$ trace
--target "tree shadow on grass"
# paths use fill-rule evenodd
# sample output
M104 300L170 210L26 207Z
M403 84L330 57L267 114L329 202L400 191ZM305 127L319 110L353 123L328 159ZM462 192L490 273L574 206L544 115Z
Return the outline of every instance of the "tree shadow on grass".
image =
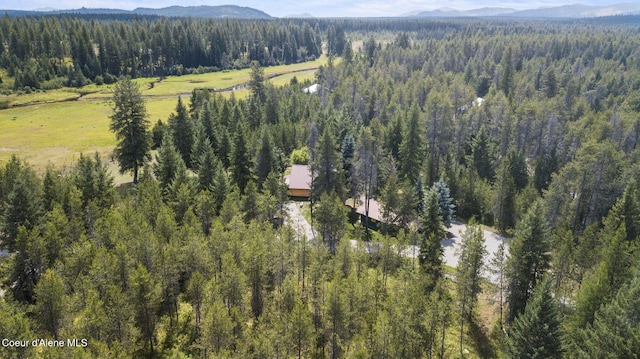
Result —
M497 358L497 352L489 335L487 328L478 324L476 319L470 322L469 333L472 340L470 344L472 345L481 358Z

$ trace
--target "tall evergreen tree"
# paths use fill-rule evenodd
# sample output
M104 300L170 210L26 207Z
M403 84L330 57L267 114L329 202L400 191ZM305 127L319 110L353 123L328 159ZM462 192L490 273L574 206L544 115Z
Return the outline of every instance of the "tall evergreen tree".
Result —
M426 283L426 289L429 293L432 290L442 274L442 266L444 250L440 242L443 238L445 233L444 228L440 214L440 208L438 200L438 195L432 188L427 194L425 204L426 204L424 213L420 219L420 230L422 237L420 244L418 259L421 266L429 277L428 283Z
M575 310L571 315L568 321L568 327L570 330L577 331L592 323L597 310L610 301L630 276L632 263L633 261L626 241L624 228L620 227L615 233L610 233L609 227L602 230L597 234L605 238L608 238L608 242L601 248L600 262L594 270L592 274L586 277L582 282L582 287L576 299L575 306Z
M168 134L165 138L156 156L156 162L153 168L154 174L156 178L160 183L163 190L167 190L176 178L185 176L186 172L186 167L182 158L173 143L172 135Z
M383 209L382 217L385 222L384 233L387 233L391 225L394 224L399 211L401 198L399 191L400 187L399 186L397 175L394 167L387 179L387 181L381 191L380 195L380 199Z
M218 171L222 166L221 162L215 155L209 143L208 137L205 140L204 152L199 157L196 164L199 184L201 190L210 190L214 187L215 177Z
M39 280L41 275L47 268L46 259L46 250L44 242L37 229L27 230L24 226L20 226L18 230L15 246L14 250L17 252L14 260L10 280L12 284L13 297L22 302L33 303L35 299L35 287Z
M318 231L328 248L330 253L335 254L338 242L343 235L346 219L346 209L340 198L335 195L335 193L323 193L314 212L318 226Z
M438 201L440 209L440 214L443 223L446 228L450 228L453 218L455 211L455 206L453 203L453 198L451 198L449 188L445 181L441 178L440 180L433 185L433 189L434 189L438 196Z
M551 182L552 174L556 172L559 166L556 151L557 151L555 145L551 150L543 152L536 160L535 164L533 182L535 187L540 193L548 188Z
M424 212L425 204L425 195L423 186L422 177L420 176L417 181L415 185L414 191L415 197L415 210L418 215L418 216L422 216Z
M514 78L514 71L512 55L512 50L510 46L509 48L505 49L501 65L502 65L502 73L500 79L500 88L508 98L511 94Z
M508 167L510 173L513 179L516 190L520 191L526 187L528 183L528 171L526 161L524 156L520 153L513 149L512 149L507 153L508 162L509 166Z
M492 162L493 162L493 156L486 128L482 125L479 132L474 139L472 145L472 154L473 164L480 178L492 181L495 175Z
M160 306L161 298L161 288L159 284L142 264L139 264L131 273L129 280L131 284L130 299L135 311L135 323L140 332L142 338L143 346L140 355L153 356L155 352L156 338L156 329L158 322L158 310Z
M362 127L359 136L356 150L357 154L356 170L358 186L364 195L365 219L365 227L368 232L369 227L370 199L373 198L377 186L378 170L378 158L380 150L377 139L373 134L369 127ZM394 167L391 171L395 171Z
M420 173L422 164L424 145L424 141L422 137L422 127L420 124L420 111L415 103L411 108L407 126L405 128L405 132L403 135L398 154L400 159L400 178L407 180L411 183L415 185Z
M516 219L515 212L516 187L514 181L514 179L509 169L511 165L511 161L510 157L506 157L498 169L496 181L494 185L495 193L495 218L497 222L498 228L502 233L505 233L507 229L512 228L515 224Z
M249 84L249 88L252 95L261 104L265 103L266 97L266 89L264 71L260 66L260 64L256 61L251 62L251 76Z
M81 193L82 208L86 208L91 202L95 203L99 208L104 209L108 208L115 203L116 195L113 184L113 179L108 172L107 166L103 164L97 151L93 157L81 155L75 169L74 183Z
M214 196L216 207L216 214L220 211L229 191L229 183L226 172L224 170L223 166L217 166L216 170L214 174L213 184L213 188L211 190L213 196Z
M275 149L270 136L269 132L265 129L262 134L259 148L256 159L256 170L255 170L257 181L258 191L262 191L264 182L268 176L272 171L276 170L275 165Z
M403 136L403 122L401 114L397 114L389 125L386 134L385 147L396 160L400 160L399 154L399 150L402 142Z
M460 321L461 326L460 333L460 344L461 356L463 356L463 348L464 326L465 321L471 323L474 315L478 297L482 289L481 284L481 277L484 264L484 258L487 252L484 242L484 235L481 227L472 223L468 225L462 237L459 249L459 258L456 273L456 291L458 295L458 302L461 316Z
M110 128L116 135L118 142L115 151L115 155L120 165L120 173L133 170L133 182L138 183L138 171L150 158L150 153L151 141L148 131L149 121L148 123L146 108L138 86L128 78L124 78L115 85L113 100L114 104L111 120Z
M341 199L344 195L343 186L341 179L340 162L340 154L336 149L336 145L332 130L326 125L323 131L317 142L315 149L312 153L312 160L310 164L312 174L316 176L313 180L313 187L312 189L314 198L318 198L325 193L337 193Z
M0 238L2 238L2 245L10 251L14 251L18 234L20 227L30 230L37 227L43 218L44 210L42 202L41 189L41 185L34 172L31 168L26 168L16 173L17 177L12 179L7 178L7 182L10 182L11 188L7 196L6 202L3 204L4 212L0 218Z
M195 140L195 127L186 107L179 96L175 111L176 112L170 115L168 122L169 127L171 131L173 140L176 148L180 154L187 168L192 168L191 155Z
M60 333L64 323L65 317L68 312L66 305L65 290L63 280L55 269L48 269L43 275L35 289L36 305L36 314L41 324L53 338L55 340L60 340Z
M523 219L516 227L515 237L510 243L509 251L510 255L507 266L509 311L507 320L510 324L519 314L523 312L527 302L532 295L533 290L549 266L550 258L549 252L550 248L547 226L544 216L542 203L539 199L531 207Z
M596 314L593 324L580 328L580 332L571 342L568 350L573 358L636 358L640 350L640 271L636 270L632 280L620 290L612 301L600 307Z
M511 328L507 344L507 354L508 358L516 358L520 359L535 358L562 358L563 350L563 332L558 310L558 305L553 296L550 276L546 277L536 288L535 293L531 301L526 307L523 313L516 318Z
M252 178L252 170L253 166L251 162L251 157L246 143L244 129L240 125L234 136L233 149L231 153L230 161L232 169L232 179L243 194L247 185Z
M347 195L351 197L355 197L357 190L357 185L355 169L354 165L355 149L355 139L351 134L347 134L344 138L342 142L341 151L342 165L342 169L345 175L345 183L347 190Z

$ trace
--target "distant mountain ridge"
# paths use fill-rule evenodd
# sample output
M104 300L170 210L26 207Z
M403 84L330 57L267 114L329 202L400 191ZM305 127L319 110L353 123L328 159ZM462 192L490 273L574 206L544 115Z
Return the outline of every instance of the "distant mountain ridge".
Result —
M640 1L596 6L580 4L576 4L523 10L503 7L486 7L469 10L458 10L444 7L439 9L427 11L413 11L396 16L403 18L453 18L476 17L523 18L567 18L572 19L606 17L620 15L640 15ZM138 15L151 15L167 17L227 18L260 19L270 19L275 18L262 11L254 8L232 5L211 6L204 5L200 6L173 6L155 9L151 8L137 8L133 10L110 9L104 8L86 8L63 10L42 9L33 11L17 10L0 10L0 16L6 13L10 16L35 16L65 14L76 14L89 15L104 14L117 15L121 14ZM306 13L285 16L285 17L308 18L313 18L313 15Z
M632 3L622 3L611 5L595 6L579 4L568 5L525 10L517 10L509 8L501 8L489 7L477 9L460 11L453 9L445 8L429 11L414 12L409 16L413 17L430 18L455 17L504 17L527 18L587 18L602 17L620 15L633 15L640 14L640 2L634 2Z
M271 19L272 17L263 11L248 7L243 7L234 5L204 6L172 6L158 9L148 8L137 8L131 11L127 10L96 8L85 8L65 10L41 11L1 10L0 14L6 13L10 16L33 16L44 15L67 14L117 14L150 15L169 17L187 17L210 18L232 18L255 19Z

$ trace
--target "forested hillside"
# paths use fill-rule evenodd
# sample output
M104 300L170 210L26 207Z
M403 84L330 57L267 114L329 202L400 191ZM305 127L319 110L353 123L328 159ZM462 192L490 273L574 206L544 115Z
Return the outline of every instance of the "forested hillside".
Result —
M638 310L640 209L640 34L624 21L564 22L459 20L314 20L314 25L297 20L259 22L175 20L131 21L69 18L13 19L1 19L3 65L17 81L31 65L62 64L51 76L81 71L83 77L160 75L181 68L251 66L250 94L245 98L195 90L190 98L177 98L175 110L157 123L148 122L138 87L125 76L117 82L113 103L112 129L119 140L114 155L123 171L135 171L134 184L115 187L102 158L86 153L72 168L49 167L42 177L17 157L0 166L0 236L8 255L0 260L2 283L0 337L28 344L0 347L1 356L17 357L334 358L457 358L464 357L555 358L634 357L640 350ZM313 178L311 200L302 209L318 233L310 239L288 222L288 192L283 177L291 164L309 164ZM331 59L316 72L317 92L308 93L309 82L275 87L265 80L262 66L319 55L323 46ZM346 205L361 197L377 199L384 217L377 230L364 228ZM442 246L453 217L468 224L459 243L458 268L443 266ZM63 50L47 50L22 36L44 37L39 29L58 28ZM489 228L508 237L508 244L489 256L485 247L482 228ZM115 69L101 63L109 41L121 41ZM268 44L270 38L291 38L291 59ZM63 341L64 347L29 345L35 337ZM235 32L261 39L261 45L231 34ZM66 339L87 339L86 345L70 346ZM413 244L419 247L414 259L404 249ZM213 51L222 42L226 38L227 50ZM362 248L367 240L376 250Z

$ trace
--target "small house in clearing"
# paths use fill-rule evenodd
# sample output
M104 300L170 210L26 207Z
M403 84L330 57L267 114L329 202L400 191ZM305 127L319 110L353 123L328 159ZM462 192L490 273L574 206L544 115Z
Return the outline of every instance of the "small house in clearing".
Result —
M288 185L289 193L290 197L310 199L311 195L311 174L307 165L292 165L290 175L284 179Z
M363 196L358 199L358 206L355 210L356 214L360 216L360 221L363 225L373 229L378 229L380 224L384 222L383 213L383 209L380 203L374 199L370 198L368 200L369 204L368 207L368 217L367 214L367 209L366 202L364 196Z

